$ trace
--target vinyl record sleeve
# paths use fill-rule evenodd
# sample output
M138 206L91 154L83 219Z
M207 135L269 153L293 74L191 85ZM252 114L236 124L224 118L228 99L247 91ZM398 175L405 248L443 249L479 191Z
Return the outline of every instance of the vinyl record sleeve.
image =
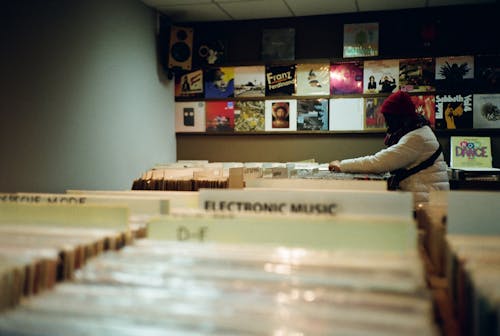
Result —
M363 75L364 83L364 93L391 93L397 91L399 84L399 60L373 60L373 61L364 61L364 71Z
M295 131L297 127L297 100L265 100L265 131Z

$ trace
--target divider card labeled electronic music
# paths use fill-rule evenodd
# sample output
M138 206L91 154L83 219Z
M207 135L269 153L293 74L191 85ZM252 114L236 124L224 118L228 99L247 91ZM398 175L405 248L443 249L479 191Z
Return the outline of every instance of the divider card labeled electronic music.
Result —
M261 188L250 190L230 190L200 189L199 194L199 208L209 212L226 212L262 214L311 215L324 215L329 216L383 218L398 218L411 220L413 207L412 194L405 192L372 191L350 190L317 190L297 189L292 192L288 189Z

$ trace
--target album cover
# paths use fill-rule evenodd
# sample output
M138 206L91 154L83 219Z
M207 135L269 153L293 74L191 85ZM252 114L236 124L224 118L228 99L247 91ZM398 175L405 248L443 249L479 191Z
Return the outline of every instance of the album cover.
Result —
M296 74L297 80L296 93L298 96L317 95L329 95L330 69L329 64L298 64L296 67Z
M344 24L343 58L356 57L378 56L379 52L379 24L375 22L371 23L366 23Z
M473 94L473 128L500 128L500 94L499 93L495 94Z
M330 107L329 112L330 116L329 125L329 130L336 131L340 130L345 131L364 130L364 102L363 98L335 98L330 100Z
M458 94L454 95L436 95L436 103L435 118L436 128L451 129L472 128L473 124L473 98L472 94Z
M295 71L296 73L296 65L289 65L287 66L266 66L266 96L284 96L291 95L295 94L296 78Z
M384 97L376 97L372 98L364 98L364 113L365 129L386 129L385 120L383 115L380 111L380 107L385 99Z
M199 46L197 50L193 55L198 64L202 66L207 66L221 64L225 63L226 57L226 49L227 41L216 39L206 39L199 42Z
M363 78L364 84L364 93L391 93L397 91L399 84L399 60L374 60L370 61L365 61L364 64Z
M277 29L263 29L262 36L262 60L266 61L287 60L295 60L295 28L279 28Z
M234 101L210 101L206 103L206 132L234 132Z
M363 61L353 61L351 62L333 63L330 67L330 92L332 95L337 94L359 94L363 93Z
M434 58L416 58L412 59L399 59L399 86L402 91L411 92L426 92L435 90L434 83L435 73L434 75L435 67Z
M328 99L303 99L297 101L297 130L308 131L313 131L328 130L329 126L328 119Z
M410 97L415 106L416 112L422 115L429 121L432 128L435 128L435 95L420 95L414 96L410 96Z
M490 137L474 137L452 136L450 139L450 166L453 168L492 168L491 141Z
M297 100L265 100L265 131L295 131L297 127Z
M203 83L204 85L203 76L203 70L194 70L196 71L184 72L175 75L175 97L198 98L203 98L204 96Z
M212 98L223 98L234 97L234 67L216 67L214 68L210 68L205 70L204 78L205 86L205 98L209 99Z
M265 106L264 101L248 100L250 101L237 101L235 104L234 114L235 116L235 131L240 132L265 131Z
M500 55L480 55L475 58L475 72L476 88L484 92L500 92Z
M448 57L437 57L435 61L435 77L436 81L435 84L437 89L450 90L456 91L469 88L473 85L474 73L474 56L450 56Z
M240 67L234 67L234 87L235 85L234 93L235 97L261 97L265 96L265 66L242 66Z
M205 121L205 102L199 101L195 102L175 102L175 128L176 132L205 132L206 128Z

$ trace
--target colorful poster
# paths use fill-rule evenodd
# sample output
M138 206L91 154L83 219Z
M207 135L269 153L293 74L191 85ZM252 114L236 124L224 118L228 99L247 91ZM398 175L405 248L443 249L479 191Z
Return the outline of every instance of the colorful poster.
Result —
M289 65L287 66L266 66L266 96L284 96L291 95L295 94L296 80L296 65Z
M343 56L344 58L355 57L378 56L379 46L379 24L375 22L373 23L366 23L344 24Z
M359 61L352 61L354 62L332 63L330 69L330 92L332 95L337 94L359 94L363 93L363 62Z
M205 98L226 98L234 96L234 68L230 67L218 67L205 70L204 78L205 84Z
M456 91L466 89L473 85L474 71L474 56L452 56L448 57L436 57L435 77L436 81L435 84L437 89L443 89Z
M473 124L473 98L472 94L466 95L456 94L458 95L436 95L436 108L435 112L436 124L436 128L453 129L472 128Z
M399 82L400 90L408 92L426 92L435 90L434 83L435 73L434 75L435 67L435 63L433 58L416 58L412 59L399 59Z
M363 75L364 81L364 93L391 93L396 91L399 85L399 60L377 60L373 61L364 61L364 71Z
M265 131L295 131L297 124L297 100L265 100Z
M420 95L416 96L410 96L411 99L415 106L416 112L424 116L430 123L432 128L436 127L435 126L435 106L436 108L435 99L435 95Z
M384 97L376 97L372 98L365 98L364 103L365 103L364 110L365 129L386 129L385 120L383 115L380 111L380 107L385 99Z
M473 94L473 128L500 128L500 94Z
M195 71L181 73L175 76L175 97L203 98L204 94L203 87L203 70L197 70Z
M234 132L234 101L210 101L206 103L206 132Z
M328 99L305 99L297 101L297 130L306 131L315 131L328 130L329 126L328 121Z
M247 100L249 101L237 101L235 105L235 111L234 109L235 119L235 132L242 132L265 131L265 106L264 101Z
M176 132L205 132L206 128L205 121L205 102L199 101L195 102L175 102L175 126Z
M329 125L329 130L336 131L355 131L364 129L364 102L363 98L337 98L333 99L330 99L330 108L329 112L330 116Z
M296 74L297 80L296 93L298 96L317 95L329 95L330 91L329 87L330 83L330 64L298 64L296 68Z
M492 168L491 141L490 137L472 137L452 136L450 139L450 164L451 168Z
M261 97L265 96L265 66L243 66L241 67L234 67L234 87L235 85L234 93L235 97Z

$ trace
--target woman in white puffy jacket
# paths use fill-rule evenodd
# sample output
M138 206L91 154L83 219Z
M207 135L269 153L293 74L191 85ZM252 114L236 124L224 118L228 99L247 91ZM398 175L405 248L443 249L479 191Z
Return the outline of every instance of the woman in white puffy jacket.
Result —
M440 145L427 120L415 111L415 107L409 95L401 90L389 96L381 106L381 112L385 119L388 128L385 143L389 147L372 155L339 161L332 161L329 165L329 169L333 171L357 173L381 173L390 172L401 168L408 169L416 166L430 158L438 149ZM418 204L428 202L430 190L449 190L449 184L447 170L447 165L441 152L431 165L403 179L399 184L400 190L413 192L415 208Z

